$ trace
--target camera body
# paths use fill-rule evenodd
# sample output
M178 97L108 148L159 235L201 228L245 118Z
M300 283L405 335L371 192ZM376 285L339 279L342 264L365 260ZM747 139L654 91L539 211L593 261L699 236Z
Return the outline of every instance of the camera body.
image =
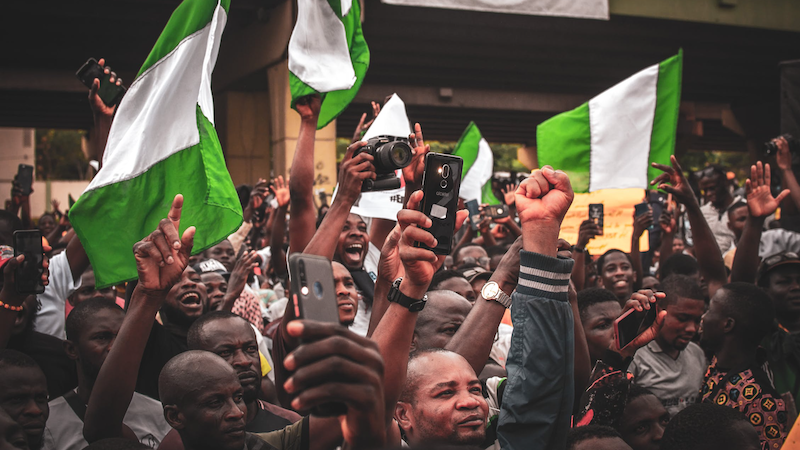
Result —
M785 134L778 136L785 139L789 146L790 154L791 152L794 165L795 155L800 155L800 141L796 138L789 134ZM778 151L778 145L771 140L764 144L764 154L768 157L772 156L777 155Z
M353 157L361 153L367 153L373 156L373 163L376 173L376 180L366 179L362 185L362 192L390 190L399 188L402 184L394 171L408 166L411 162L413 154L407 138L388 136L383 135L368 139L366 144L360 148L354 153Z

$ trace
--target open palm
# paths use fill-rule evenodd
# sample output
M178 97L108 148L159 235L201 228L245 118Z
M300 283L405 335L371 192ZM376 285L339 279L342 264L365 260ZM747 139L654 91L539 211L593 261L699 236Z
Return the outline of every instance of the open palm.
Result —
M775 212L783 199L791 193L788 189L781 192L777 198L772 196L771 189L771 176L769 163L763 165L760 161L755 165L751 166L751 177L746 182L746 190L747 202L749 213L752 217L765 217Z

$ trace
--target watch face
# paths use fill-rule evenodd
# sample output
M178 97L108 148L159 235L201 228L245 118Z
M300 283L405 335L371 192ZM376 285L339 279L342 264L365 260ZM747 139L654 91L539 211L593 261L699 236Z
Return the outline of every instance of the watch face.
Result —
M484 298L488 299L492 299L496 298L499 288L496 282L488 282L483 286L481 294Z

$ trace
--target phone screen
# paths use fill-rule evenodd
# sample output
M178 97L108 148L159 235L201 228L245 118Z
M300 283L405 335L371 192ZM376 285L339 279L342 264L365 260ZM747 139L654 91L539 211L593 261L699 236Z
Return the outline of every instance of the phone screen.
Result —
M620 349L625 347L634 339L652 325L656 316L656 306L652 304L650 309L644 311L644 314L638 313L633 309L628 311L625 315L620 317L615 324L617 333L617 342Z
M426 156L423 178L423 191L424 195L422 208L422 212L431 219L432 225L428 231L438 240L438 246L432 250L437 254L450 254L455 224L463 161L460 157L429 152ZM429 248L425 245L417 243L420 247Z
M44 292L44 286L41 280L41 276L43 272L43 256L42 236L40 231L36 230L26 230L14 232L14 243L15 257L21 254L25 257L23 262L17 269L15 275L15 284L17 292L21 294L38 294Z
M596 204L589 204L589 219L593 221L599 227L602 233L603 228L604 214L604 208L603 204L600 203Z

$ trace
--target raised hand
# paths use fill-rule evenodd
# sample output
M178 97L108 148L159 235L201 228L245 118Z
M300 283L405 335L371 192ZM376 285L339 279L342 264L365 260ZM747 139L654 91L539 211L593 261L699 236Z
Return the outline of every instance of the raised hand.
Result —
M420 124L416 122L413 133L409 135L409 143L412 148L413 156L410 164L406 167L402 169L403 178L407 186L414 190L421 188L422 178L424 171L425 156L430 150L430 145L425 145Z
M554 171L552 167L547 166L535 171L519 185L515 193L515 202L520 219L523 225L538 222L560 225L574 197L568 176L562 171Z
M250 204L253 209L257 209L262 205L265 198L267 194L268 188L268 180L261 178L259 178L257 183L251 191L250 196Z
M370 121L365 123L367 117L367 113L363 113L353 135L352 143L360 141L363 135L369 128L377 117L380 112L381 107L379 103L373 101L371 104L373 111L373 116Z
M314 121L316 127L316 122L319 116L321 105L321 99L318 94L314 94L298 99L294 106L300 115L302 120L307 121Z
M768 216L776 211L782 200L791 193L788 189L783 190L776 198L772 196L771 189L771 172L769 163L764 165L760 161L755 165L751 165L751 177L747 179L745 184L748 210L751 217L764 217Z
M777 167L781 170L791 170L792 163L790 150L789 145L785 138L781 136L772 140L776 145L778 147L778 151L776 155L776 159Z
M517 187L519 185L512 183L508 183L501 189L504 199L505 204L511 207L515 207L515 198Z
M651 208L647 213L638 216L634 216L633 235L637 238L641 237L644 232L644 230L651 226L653 222L653 213Z
M182 274L188 263L192 248L195 231L195 227L190 227L185 230L182 236L178 236L183 202L183 196L179 193L174 199L167 218L161 220L157 229L148 236L134 245L133 250L136 261L139 278L139 287L154 291L168 291L181 278Z
M602 235L602 232L599 226L591 219L587 219L580 224L579 231L577 242L575 245L581 249L585 249L586 246L590 240L597 236Z
M280 208L287 206L290 200L290 192L288 180L284 182L284 178L280 175L273 180L273 185L269 187L270 191L274 194Z
M347 150L340 166L339 178L339 189L337 194L337 198L341 197L352 203L356 201L360 195L363 182L367 179L376 179L375 168L373 164L374 157L366 152L362 152L353 157L354 152L367 144L362 141L350 145Z
M661 310L656 312L656 318L654 322L651 326L636 337L626 346L622 349L613 348L619 352L623 358L632 357L637 350L655 339L663 324L667 314L666 310ZM626 303L623 308L623 314L630 309L634 309L639 312L653 308L657 308L657 300L667 297L665 293L659 292L655 292L648 289L644 289L633 293L630 299ZM616 342L611 346L616 347Z
M649 183L656 186L660 189L668 193L672 194L676 201L685 205L698 202L689 184L684 175L681 167L673 154L670 158L672 167L656 163L652 163L652 167L656 168L664 172Z
M386 282L391 283L399 277L404 275L404 271L399 253L399 242L402 235L402 230L398 222L387 236L382 247L378 267L378 277Z
M100 87L100 78L95 78L94 80L88 96L90 106L94 114L109 117L113 116L117 105L110 106L106 105L98 95L98 91ZM118 86L122 85L122 79L117 77L117 74L111 70L110 66L105 66L105 61L102 57L98 62L99 66L104 67L104 74L110 74L109 82L114 83Z
M259 255L254 251L248 251L241 255L241 257L236 261L228 281L228 289L225 298L233 301L240 296L246 284L249 274L252 273L254 268L256 267Z
M3 281L2 290L0 290L0 301L12 307L20 307L28 296L30 294L21 294L17 293L15 282L16 269L22 265L26 256L22 254L8 260L3 266ZM42 263L43 269L41 276L42 285L47 286L49 283L49 260L45 256ZM43 244L43 254L52 250L52 247Z
M666 234L673 234L677 227L677 221L673 210L671 208L663 210L661 215L659 219L659 225L662 231Z

